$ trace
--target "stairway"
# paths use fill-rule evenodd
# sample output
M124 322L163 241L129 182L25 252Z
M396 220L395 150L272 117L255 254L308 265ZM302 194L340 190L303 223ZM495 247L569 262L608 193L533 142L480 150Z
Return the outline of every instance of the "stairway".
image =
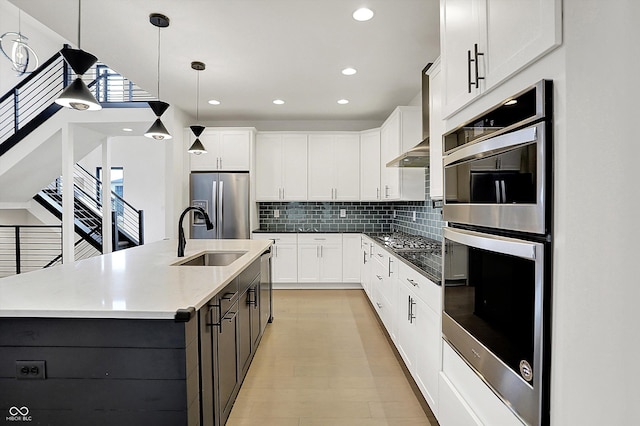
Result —
M102 203L103 191L102 182L77 163L74 168L74 225L76 233L88 242L97 250L102 253L103 240L102 235ZM112 246L114 251L143 244L143 212L136 209L111 190L111 197L113 210L112 219L113 224L112 231L114 238ZM61 221L63 208L62 203L61 178L57 178L33 198ZM82 181L82 186L77 183Z
M89 122L133 122L150 120L145 113L147 101L155 99L134 84L105 65L98 63L84 74L85 83L103 106L99 120L61 108L53 102L72 80L71 71L58 52L0 98L0 187L2 191L1 201L8 205L24 203L33 197L38 203L55 216L62 220L62 198L60 178L55 179L46 189L40 190L51 179L61 173L62 158L60 146L62 129L70 124ZM76 241L102 253L103 240L102 223L102 183L76 164L76 171L81 185L76 184L74 175L74 230L83 239ZM134 208L119 196L110 191L114 213L112 233L115 237L113 247L116 250L143 244L143 212ZM74 145L74 157L81 158L99 145L104 137L83 125L75 127L74 139L82 142ZM83 182L89 182L94 189L90 191ZM61 261L60 255L49 264Z

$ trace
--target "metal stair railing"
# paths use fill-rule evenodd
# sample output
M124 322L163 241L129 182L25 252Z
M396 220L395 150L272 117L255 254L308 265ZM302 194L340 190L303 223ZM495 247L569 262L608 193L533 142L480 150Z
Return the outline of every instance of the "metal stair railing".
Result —
M123 233L136 245L140 245L144 244L144 214L142 210L138 210L113 191L109 191L111 196L112 211L116 213L118 232ZM74 171L74 184L79 187L81 186L84 192L92 200L85 200L88 206L95 207L97 212L102 216L102 209L103 183L79 164L75 164Z
M55 100L64 89L72 80L72 71L58 52L18 83L15 87L0 98L0 156L6 152L62 108L60 105L55 104ZM155 98L124 77L118 74L104 64L98 63L83 75L83 80L103 107L147 107L146 102Z
M61 253L62 245L62 225L0 225L0 277L7 276L44 268L50 263L53 258Z
M90 230L98 228L101 230L102 218L102 201L103 193L102 182L77 163L74 168L74 223L81 228L81 235L92 238L96 245L102 246L102 232L90 236ZM114 192L110 191L112 203L112 210L115 215L116 230L121 240L127 242L131 245L144 245L144 212L135 208ZM39 193L40 197L56 204L57 212L62 212L62 178L57 178ZM112 250L117 251L121 246L114 246Z

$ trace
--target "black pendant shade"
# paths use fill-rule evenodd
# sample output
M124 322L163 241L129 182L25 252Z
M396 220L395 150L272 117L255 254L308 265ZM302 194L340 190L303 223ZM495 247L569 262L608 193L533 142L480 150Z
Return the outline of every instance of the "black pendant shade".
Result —
M84 75L91 67L91 66L97 62L97 57L89 53L79 49L73 49L69 47L65 47L59 52L77 75Z
M62 91L61 95L54 102L65 107L83 111L86 110L100 110L102 107L83 81L81 77L86 71L90 69L97 60L95 56L82 50L65 47L59 52L78 77Z
M197 138L200 136L205 129L205 127L203 126L195 125L191 125L190 128L192 132L196 137Z
M198 138L195 139L195 140L188 150L188 153L198 155L207 153L206 149Z
M171 139L173 137L169 133L166 128L161 121L160 118L157 118L149 129L145 132L144 136L157 140Z
M148 104L156 116L156 117L160 118L169 107L170 106L168 103L161 101L149 101Z

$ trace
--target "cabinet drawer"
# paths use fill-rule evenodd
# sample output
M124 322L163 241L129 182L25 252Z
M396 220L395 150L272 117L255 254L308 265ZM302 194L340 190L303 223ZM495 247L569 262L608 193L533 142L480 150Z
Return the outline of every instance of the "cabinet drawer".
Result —
M224 289L220 291L216 297L216 302L219 306L219 314L221 319L224 315L238 299L238 281L239 280L235 279L224 288Z
M399 268L399 272L398 277L402 283L409 286L417 296L421 298L429 307L437 313L441 313L441 302L442 296L441 291L441 287L437 285L421 274L406 264L401 262Z
M342 234L338 233L334 234L311 233L307 234L298 234L298 242L301 244L316 244L320 245L331 244L337 244L342 245Z
M276 244L297 244L297 233L253 233L253 239L258 240L266 240L270 239L275 241Z

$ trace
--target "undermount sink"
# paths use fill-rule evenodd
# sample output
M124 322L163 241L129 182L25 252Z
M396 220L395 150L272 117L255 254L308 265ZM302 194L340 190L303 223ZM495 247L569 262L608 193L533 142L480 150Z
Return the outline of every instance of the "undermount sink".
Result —
M245 254L247 252L205 252L195 257L179 263L174 264L174 266L227 266Z

